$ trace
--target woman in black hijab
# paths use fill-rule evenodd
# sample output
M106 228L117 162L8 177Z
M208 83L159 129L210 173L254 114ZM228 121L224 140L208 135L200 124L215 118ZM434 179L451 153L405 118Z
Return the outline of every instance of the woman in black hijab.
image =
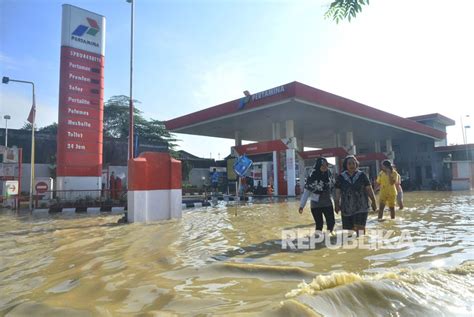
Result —
M334 209L332 194L334 183L334 179L330 170L329 169L327 160L321 157L317 159L311 173L306 179L304 188L304 192L302 196L299 209L299 213L302 213L308 199L310 196L311 202L311 212L315 221L317 231L322 231L323 225L324 225L323 214L327 224L327 229L332 232L335 226Z

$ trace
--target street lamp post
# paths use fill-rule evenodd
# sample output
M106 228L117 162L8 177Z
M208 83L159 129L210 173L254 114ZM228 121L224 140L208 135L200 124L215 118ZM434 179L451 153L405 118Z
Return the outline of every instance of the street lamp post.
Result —
M32 108L30 113L31 119L29 115L28 119L31 123L32 130L31 137L31 152L30 181L29 210L33 210L33 188L35 177L35 171L34 167L35 163L35 114L36 110L35 91L35 86L33 82L29 81L17 80L11 79L8 77L2 77L2 84L7 84L10 82L15 82L28 84L32 84Z
M129 159L134 159L134 116L133 93L133 59L134 37L134 4L135 0L125 0L131 4L131 36L130 41L131 39L130 46L130 86L129 109Z
M5 123L5 147L8 147L8 120L12 119L10 115L4 115Z
M467 133L467 129L470 128L470 125L465 125L464 128L465 133L466 147L467 160L470 161L470 153L468 140Z
M463 121L463 116L461 116L461 124L463 135L463 139L466 150L466 160L469 161L470 159L468 142L467 135L467 129L471 127L470 126L469 124L464 124ZM465 115L465 119L469 118L470 117L469 115Z

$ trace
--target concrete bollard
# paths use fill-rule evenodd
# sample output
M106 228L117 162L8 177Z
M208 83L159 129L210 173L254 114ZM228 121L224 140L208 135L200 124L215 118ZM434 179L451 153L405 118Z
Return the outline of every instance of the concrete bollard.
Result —
M128 161L128 210L127 217L129 222L148 222L182 217L181 162L172 158L168 153L148 152L144 152L138 157Z

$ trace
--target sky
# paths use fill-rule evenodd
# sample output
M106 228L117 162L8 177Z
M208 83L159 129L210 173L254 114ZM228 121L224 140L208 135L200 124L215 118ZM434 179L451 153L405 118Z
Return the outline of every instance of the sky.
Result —
M469 0L372 0L352 22L337 23L323 17L331 1L251 0L135 0L134 97L142 102L139 106L146 118L167 120L242 97L242 90L257 92L294 81L303 83L403 117L439 113L456 121L456 126L448 127L448 144L463 144L461 119L473 128L466 129L468 143L474 143L473 121L474 89L474 43L472 39L474 2ZM72 0L65 2L50 0L0 0L0 75L35 82L37 99L37 123L40 128L58 120L58 109L61 21L62 3L68 3L106 16L105 85L105 101L113 95L129 95L130 5L124 0ZM26 120L31 104L31 88L25 85L11 83L0 87L0 115L10 114L8 127L20 128ZM222 158L229 154L234 140L176 134L181 149L202 157ZM6 123L0 119L0 127Z

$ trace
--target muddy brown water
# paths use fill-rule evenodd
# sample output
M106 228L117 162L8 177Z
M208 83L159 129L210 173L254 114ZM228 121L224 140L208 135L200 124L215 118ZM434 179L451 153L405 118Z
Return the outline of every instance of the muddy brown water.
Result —
M308 208L299 216L297 201L266 201L249 204L221 203L217 206L185 210L182 219L150 224L117 225L118 216L56 215L36 216L24 215L18 216L6 211L0 212L0 315L15 316L190 316L233 315L250 316L474 316L474 199L473 192L405 192L405 210L397 212L397 220L378 223L375 213L369 215L367 236L351 240L351 247L343 243L340 218L336 216L338 236L319 242L310 241L314 225ZM294 233L304 240L299 248L296 240L281 240ZM289 247L292 242L298 249L292 250L281 246Z

